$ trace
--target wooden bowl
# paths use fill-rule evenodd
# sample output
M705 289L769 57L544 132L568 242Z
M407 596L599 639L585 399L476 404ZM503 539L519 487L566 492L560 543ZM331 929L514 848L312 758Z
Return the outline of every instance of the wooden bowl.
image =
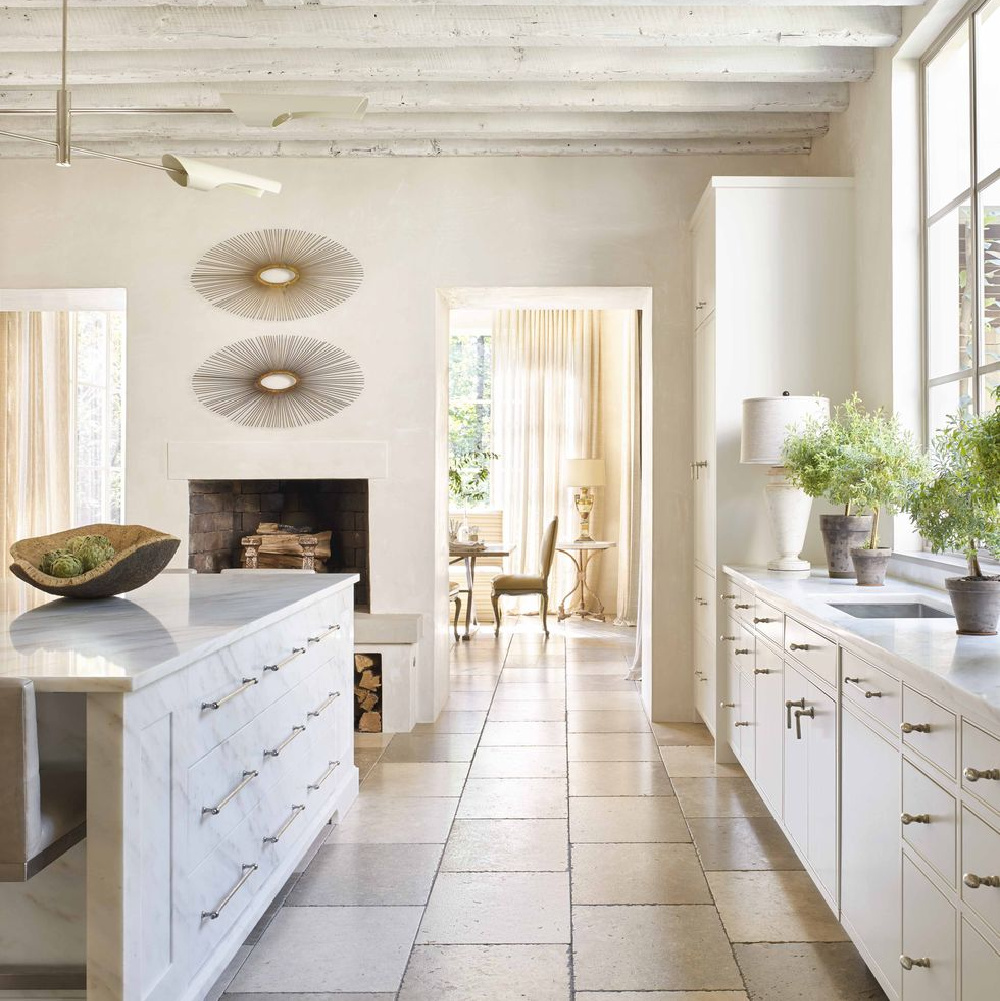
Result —
M21 540L9 547L13 561L9 569L18 578L47 593L70 598L91 599L108 597L139 588L157 576L167 565L179 546L178 538L138 525L94 524L45 536ZM90 571L72 578L58 578L42 572L40 565L45 553L64 546L69 539L77 535L105 535L112 543L116 553L111 559Z

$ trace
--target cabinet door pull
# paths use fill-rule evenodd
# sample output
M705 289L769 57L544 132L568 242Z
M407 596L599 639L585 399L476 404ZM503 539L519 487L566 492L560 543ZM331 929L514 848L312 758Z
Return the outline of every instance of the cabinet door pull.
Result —
M756 675L767 675L771 674L770 669L764 668L755 668L753 673Z
M243 770L241 781L214 806L206 807L202 807L202 814L218 815L224 807L228 805L232 800L258 776L258 771L254 770Z
M912 724L908 722L903 722L900 726L902 733L907 734L916 732L923 733L931 733L931 724L925 723Z
M920 958L914 959L905 955L901 955L899 961L901 966L904 970L909 971L915 967L928 968L932 965L929 958Z
M981 876L971 873L966 873L963 877L963 882L965 886L971 889L977 889L984 886L996 888L1000 888L1000 877L996 876Z
M901 822L905 827L915 823L918 824L931 824L931 819L929 814L922 814L914 815L904 812L900 818Z
M722 709L732 709L736 708L736 704L734 703L720 702L719 707Z
M720 599L724 601L735 600L738 596L734 594L720 594Z
M798 700L785 700L786 716L786 728L791 730L792 726L792 709L796 707L803 709L805 709L805 699L804 697Z
M699 301L696 305L696 309L700 310L704 308L707 304L707 301Z
M328 693L327 699L313 710L307 713L307 718L314 718L318 717L328 708L333 704L340 695L339 691Z
M258 684L259 679L255 677L250 678L241 678L241 685L225 695L216 700L208 702L201 702L201 710L217 710L229 701L250 688Z
M332 634L341 630L340 624L334 624L329 626L323 632L308 637L307 642L310 644L318 643Z
M280 756L281 752L306 729L305 725L293 726L291 734L280 743L273 748L264 750L264 757L276 757Z
M1000 769L995 768L984 770L969 767L964 770L963 774L965 779L970 782L975 782L983 779L1000 781Z
M266 672L278 672L289 663L306 652L306 646L293 647L292 652L287 656L281 660L273 664L265 665L263 669Z
M313 783L306 786L309 791L314 791L318 790L340 765L340 760L335 761L330 761L328 767L320 777Z
M743 604L737 603L734 607L741 610L750 610L752 606L749 604Z
M738 637L734 636L720 635L720 642L737 642Z
M775 621L768 617L754 617L753 622L755 625L760 624L766 624Z
M271 844L277 844L293 823L306 808L305 805L293 805L291 814L289 817L274 835L266 836L262 839L264 843Z
M751 651L749 648L738 648L734 650L734 656L739 656L750 655Z
M733 726L740 727L747 727L752 725L752 721L736 721Z
M791 652L800 651L807 651L813 648L813 646L809 644L803 644L792 642L788 645Z
M710 679L706 676L703 676L698 679L703 682L706 682Z
M214 920L218 918L234 897L246 884L249 880L254 872L258 870L258 864L254 863L246 863L242 865L242 876L220 902L214 910L210 911L203 911L201 914L202 919L207 919Z
M883 697L883 693L880 691L866 689L862 691L866 699L877 698ZM849 683L860 686L862 681L862 678L854 678L845 676L844 679L845 683Z
M797 709L795 713L796 737L797 741L802 739L801 724L801 718L806 717L811 719L815 719L815 707L811 707L807 710Z

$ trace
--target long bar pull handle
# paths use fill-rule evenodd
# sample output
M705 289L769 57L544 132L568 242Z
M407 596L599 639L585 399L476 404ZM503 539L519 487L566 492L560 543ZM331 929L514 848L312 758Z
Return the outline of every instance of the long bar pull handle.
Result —
M790 730L792 729L792 709L796 707L803 709L805 708L805 699L804 697L798 700L785 700L786 716L786 728Z
M306 646L293 647L292 652L287 656L281 660L273 664L265 665L263 669L266 672L278 672L292 661L306 652Z
M307 642L310 644L314 644L319 642L336 632L341 630L341 624L332 624L328 628L322 632L312 636L309 636Z
M863 693L866 699L877 698L883 697L883 692L876 690L871 690L863 689ZM844 679L845 683L848 683L856 685L860 687L862 682L862 678L857 678L845 676Z
M202 919L208 919L213 920L217 919L235 896L246 884L254 873L258 868L258 864L254 863L246 863L242 865L242 875L238 881L220 902L214 910L210 911L203 911L201 914Z
M339 691L329 692L327 699L313 710L307 713L307 718L313 718L318 717L341 696Z
M335 761L330 761L328 767L320 777L313 783L306 786L309 791L317 791L336 770L340 764L340 760Z
M265 757L276 757L280 756L281 752L306 729L305 725L293 726L291 734L275 747L270 749L265 749L263 753Z
M241 685L217 700L201 703L201 710L217 710L232 699L236 697L259 683L259 679L254 677L241 679Z
M298 817L306 809L305 805L293 805L291 814L288 818L275 834L263 838L263 843L274 844L278 843L283 836Z
M815 719L815 707L811 707L807 710L797 709L795 712L796 740L802 740L801 722L801 718L806 717L811 719Z
M218 815L234 798L256 778L259 774L257 770L245 770L242 774L242 778L240 782L214 806L202 807L202 814Z

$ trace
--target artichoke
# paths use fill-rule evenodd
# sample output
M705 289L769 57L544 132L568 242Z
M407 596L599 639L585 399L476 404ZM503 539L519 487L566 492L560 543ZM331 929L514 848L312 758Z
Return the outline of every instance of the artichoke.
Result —
M48 572L52 577L67 578L74 577L84 573L83 565L80 559L69 553L57 555L50 562ZM50 556L53 554L46 554Z
M41 561L40 568L43 573L51 574L52 563L57 559L64 556L72 556L71 550L64 548L57 548L55 550L45 553Z
M79 560L83 567L83 572L88 572L111 558L115 552L114 548L107 536L99 535L75 536L67 541L67 545L70 552Z

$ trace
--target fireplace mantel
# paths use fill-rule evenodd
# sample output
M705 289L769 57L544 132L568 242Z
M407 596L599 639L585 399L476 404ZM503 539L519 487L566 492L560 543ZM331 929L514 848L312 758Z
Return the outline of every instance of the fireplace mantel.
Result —
M324 440L317 441L284 440L278 441L167 442L167 478L175 480L254 479L385 479L388 475L388 443L384 441L346 441Z

